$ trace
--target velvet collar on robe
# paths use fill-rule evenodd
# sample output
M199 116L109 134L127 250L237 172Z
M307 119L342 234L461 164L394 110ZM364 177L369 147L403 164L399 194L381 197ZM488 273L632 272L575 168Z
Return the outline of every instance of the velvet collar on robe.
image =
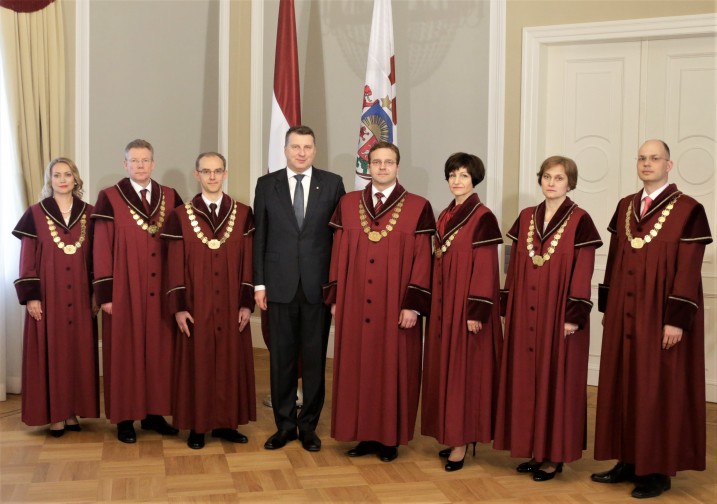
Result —
M375 214L372 191L372 183L369 183L362 192L362 200L365 208L371 219L376 219L390 211L396 204L407 192L397 180L396 185L388 198L385 202L379 214Z
M668 185L652 203L645 215L641 219L639 215L641 211L641 202L642 190L636 193L633 197L633 207L632 211L635 222L648 219L656 213L660 213L663 211L664 207L668 205L672 198L682 193L678 190L676 184L673 183Z
M39 204L45 214L52 219L55 224L63 229L68 230L78 223L86 208L87 204L73 195L73 203L69 221L69 224L65 224L61 211L53 197L46 198L40 201ZM19 238L23 236L37 237L37 228L31 212L26 212L20 220L12 233Z
M477 194L473 193L456 209L456 204L454 199L444 211L439 215L439 224L444 215L454 213L448 217L448 221L444 227L444 234L441 234L440 230L442 226L438 225L437 235L439 243L443 243L446 237L450 236L452 233L466 222L482 204Z
M534 208L533 215L535 229L535 233L541 243L545 242L562 224L567 219L571 212L577 205L567 196L553 216L543 232L544 227L545 211L546 205L544 201Z
M158 211L161 203L162 195L161 186L155 181L151 179L151 191L150 212L148 216L140 197L133 187L129 178L124 178L117 183L116 186L120 194L127 204L137 213L146 219L148 219Z
M223 227L230 217L231 210L234 205L234 200L225 193L223 195L221 205L218 207L217 212L218 218L216 228L212 223L211 219L209 215L210 212L202 197L202 193L198 193L192 200L191 203L195 215L201 216L212 229L216 232Z

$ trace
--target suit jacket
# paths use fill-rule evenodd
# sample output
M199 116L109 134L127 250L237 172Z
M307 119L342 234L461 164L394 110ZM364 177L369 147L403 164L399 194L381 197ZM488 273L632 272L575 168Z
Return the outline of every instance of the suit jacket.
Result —
M308 200L303 224L300 230L294 214L286 168L260 177L257 183L254 202L255 226L253 257L253 285L266 285L268 302L288 303L294 298L300 279L305 296L310 303L322 303L322 285L328 281L328 276L333 236L333 230L328 224L341 196L345 194L342 178L335 174L313 167Z

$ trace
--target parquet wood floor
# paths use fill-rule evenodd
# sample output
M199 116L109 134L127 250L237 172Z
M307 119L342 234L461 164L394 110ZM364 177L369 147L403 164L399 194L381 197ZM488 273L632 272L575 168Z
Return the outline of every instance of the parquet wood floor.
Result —
M258 421L239 429L251 439L248 444L236 445L208 437L204 450L190 450L186 445L187 431L172 439L138 430L138 443L126 446L116 440L114 428L104 419L82 420L83 432L68 432L58 439L47 436L45 428L30 428L20 423L20 396L13 396L0 405L0 502L288 502L361 502L446 503L450 502L537 503L620 503L632 501L630 484L603 485L590 482L589 475L593 472L608 469L613 463L593 461L591 444L582 460L568 465L552 482L536 483L529 476L516 474L514 467L520 462L486 445L479 446L475 457L468 455L464 470L446 474L436 453L441 448L433 439L417 435L408 447L399 447L399 459L386 465L373 456L351 459L343 453L352 445L333 441L329 436L330 400L326 405L318 433L324 444L319 453L307 453L296 441L275 452L263 450L263 442L275 431L271 410L258 404ZM708 404L708 449L707 472L682 472L673 480L672 489L659 498L658 503L717 503L717 405ZM268 354L265 350L255 349L258 402L269 392ZM589 441L593 438L596 389L589 387ZM327 366L327 395L330 399L331 365L330 359Z

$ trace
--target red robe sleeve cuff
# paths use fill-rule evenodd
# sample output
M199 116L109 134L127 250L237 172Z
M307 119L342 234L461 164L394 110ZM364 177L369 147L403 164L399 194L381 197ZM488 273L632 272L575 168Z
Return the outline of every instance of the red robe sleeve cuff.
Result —
M501 317L505 317L507 309L507 305L509 292L508 290L501 289L503 290L500 290L500 301L499 312Z
M113 281L112 277L108 277L104 278L94 279L93 285L95 296L96 301L99 306L106 303L112 302Z
M487 322L490 318L493 307L493 302L491 299L479 297L468 297L466 310L467 314L467 320L474 320L483 323Z
M175 314L182 311L189 311L188 304L186 298L186 288L183 286L179 286L174 288L167 292L167 305L170 314Z
M604 313L606 309L607 305L609 289L609 285L603 284L599 284L598 289L598 312Z
M694 302L690 300L673 296L669 296L666 305L664 320L664 324L681 328L684 331L690 331L694 322L695 315L698 309L698 305Z
M568 297L566 305L565 322L577 325L579 329L584 328L588 321L591 310L592 310L593 304L590 300L579 298Z
M253 312L255 307L254 292L254 288L253 284L246 283L242 283L240 293L240 308L249 308Z
M431 301L431 295L430 291L415 285L409 283L407 290L401 309L407 309L417 311L421 316L426 316L430 313Z
M16 280L14 284L20 305L25 305L30 301L37 300L42 301L40 278L31 277L33 278L21 278Z
M322 293L323 299L325 304L330 306L336 302L337 288L337 282L333 281L326 284L322 287Z

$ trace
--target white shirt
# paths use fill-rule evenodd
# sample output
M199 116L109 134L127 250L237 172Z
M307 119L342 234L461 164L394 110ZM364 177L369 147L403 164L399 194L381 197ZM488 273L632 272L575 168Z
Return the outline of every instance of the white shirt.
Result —
M372 186L372 194L374 209L378 201L376 194L380 191L384 196L382 200L384 204L388 199L396 186L395 182L393 185L383 190L378 190L376 187Z
M301 181L303 189L304 201L304 213L306 209L308 203L310 184L310 180L312 175L312 171L313 167L309 167L307 170L302 173L298 173L293 171L287 167L287 173L290 191L290 195L293 205L293 202L296 186L297 179L296 181L295 175L305 175Z
M204 194L202 194L202 198L206 205L209 210L211 211L210 204L214 203L217 207L216 209L216 213L214 217L218 217L219 207L220 209L223 198L223 192L216 201L212 201L207 198Z
M657 199L662 192L666 189L669 184L669 181L656 190L649 194L647 194L645 189L643 189L641 199L640 214L642 213L644 206L645 198L649 196L653 203Z
M143 187L139 184L130 178L130 181L132 186L140 198L140 202L142 200L142 196L141 191L145 189L147 190L147 196L146 196L148 204L151 202L151 186L152 188L151 179L150 181L147 186L148 187Z

